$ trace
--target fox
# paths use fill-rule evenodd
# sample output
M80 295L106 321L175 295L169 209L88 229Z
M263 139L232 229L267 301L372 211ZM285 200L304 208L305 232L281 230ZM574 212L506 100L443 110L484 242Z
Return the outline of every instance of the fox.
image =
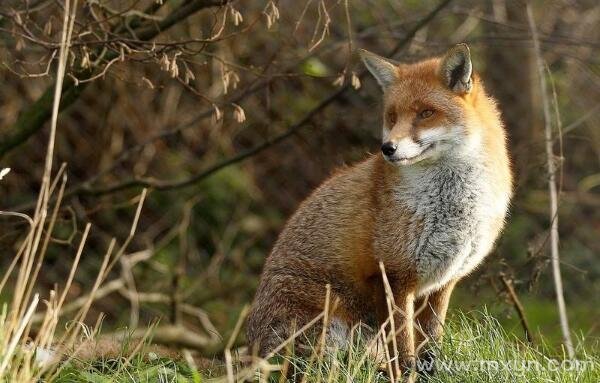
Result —
M475 269L491 251L505 223L512 193L512 175L507 146L507 136L496 101L486 92L481 77L473 69L469 47L459 43L441 56L412 63L399 63L364 50L358 51L362 61L382 89L382 138L381 153L370 155L363 161L336 171L304 200L285 225L266 260L247 323L247 338L249 349L263 357L322 312L327 299L336 302L327 322L327 341L333 344L348 339L350 330L359 323L376 329L385 324L389 317L385 283L389 285L396 309L392 315L397 331L395 336L401 375L414 371L417 359L432 360L431 349L418 345L440 340L451 294L457 283ZM321 330L318 323L308 333L315 337ZM385 282L380 264L385 268Z

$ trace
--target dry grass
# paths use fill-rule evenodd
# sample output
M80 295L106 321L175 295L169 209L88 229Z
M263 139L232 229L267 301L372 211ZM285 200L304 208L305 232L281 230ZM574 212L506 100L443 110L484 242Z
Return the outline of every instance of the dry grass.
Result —
M51 380L59 374L62 365L53 364L51 359L70 359L69 354L76 350L83 329L87 329L82 337L92 338L97 331L97 327L88 330L83 324L95 295L111 268L123 253L134 234L146 193L144 189L138 201L138 206L129 236L115 252L116 239L111 241L105 254L94 284L86 299L78 310L69 318L59 318L59 314L65 303L66 296L71 286L91 228L90 223L86 225L64 286L48 292L47 296L41 296L33 293L55 225L67 181L64 163L54 175L53 171L54 138L57 130L60 99L77 4L77 0L65 2L63 25L55 87L52 117L43 176L36 206L33 217L17 212L0 212L1 215L12 216L26 220L29 224L12 262L3 276L0 285L0 295L9 282L11 286L11 302L3 302L1 307L0 324L0 381L21 382L35 382L42 378ZM40 316L40 324L32 331L33 317L42 299L45 305ZM59 336L57 329L60 320L68 319L66 330ZM3 176L8 176L7 171L3 171ZM54 199L54 206L49 204Z

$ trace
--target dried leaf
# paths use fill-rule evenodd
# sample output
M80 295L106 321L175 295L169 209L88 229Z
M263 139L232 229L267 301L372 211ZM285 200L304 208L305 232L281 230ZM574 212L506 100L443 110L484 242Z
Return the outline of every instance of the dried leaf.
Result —
M91 63L89 53L85 47L84 46L83 50L81 64L81 68L86 69L90 67L91 65Z
M160 61L159 62L161 70L165 71L169 71L170 65L170 61L167 55L165 54L164 53Z
M194 74L191 70L186 63L185 68L185 73L184 80L186 84L189 84L189 82L195 80L195 76Z
M273 1L269 1L269 2L263 11L263 13L267 19L267 28L270 29L277 21L280 17L280 15L279 11L277 7L274 3Z
M230 11L233 21L234 25L237 26L243 22L243 17L241 13L237 10L234 7L230 6Z
M0 170L0 180L2 180L11 170L11 168L4 168Z
M175 78L178 77L179 73L179 68L175 58L173 58L172 62L171 60L171 65L169 69L169 70L171 77Z
M344 85L345 79L345 75L342 73L334 80L332 84L335 86L340 86L340 87Z
M232 103L232 105L234 109L233 116L235 120L239 123L241 123L245 121L246 119L245 113L243 109L238 105L234 103Z
M216 104L213 104L214 112L213 116L215 120L216 121L220 121L222 118L222 113L219 108Z
M46 23L44 26L44 33L46 36L50 36L52 33L52 18L50 18Z
M351 81L351 83L354 88L354 89L358 89L361 87L361 83L359 78L355 72L352 72Z
M144 77L142 77L142 81L146 83L149 87L150 89L154 89L155 88L153 84L148 78Z

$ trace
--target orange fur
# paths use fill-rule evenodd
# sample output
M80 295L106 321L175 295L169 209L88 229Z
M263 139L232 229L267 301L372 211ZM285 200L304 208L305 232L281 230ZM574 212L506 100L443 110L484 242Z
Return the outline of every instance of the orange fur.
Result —
M422 335L412 333L414 304L421 304L428 294L432 298L428 308L416 320L431 337L439 337L442 329L433 322L444 318L451 291L460 276L454 277L431 291L422 292L413 253L408 245L422 234L426 224L398 195L398 187L407 183L406 168L389 163L380 155L371 155L364 161L336 172L306 199L287 223L267 260L249 319L247 332L249 342L261 355L265 355L290 334L290 322L295 321L300 327L322 311L327 283L339 303L332 316L350 326L361 321L376 329L388 317L384 291L378 263L384 262L396 304L403 311L395 316L396 326L405 328L398 335L398 345L402 364L408 368L414 365L415 342L423 341ZM384 127L389 139L417 138L426 130L441 126L465 126L468 136L479 137L486 175L489 183L494 185L490 198L507 203L511 190L511 174L505 144L505 135L495 102L486 94L478 75L472 75L472 86L469 92L459 94L445 85L440 73L441 58L436 58L410 65L402 64L396 68L395 80L386 90L384 98ZM500 211L486 228L493 242L502 226L505 212ZM431 117L419 119L420 111L431 108L436 111ZM425 159L421 167L436 166L434 162Z

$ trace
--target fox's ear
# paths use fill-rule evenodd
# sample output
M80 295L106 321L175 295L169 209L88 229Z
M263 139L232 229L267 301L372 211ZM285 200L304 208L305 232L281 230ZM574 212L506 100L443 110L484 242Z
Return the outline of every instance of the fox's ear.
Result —
M366 67L375 78L378 83L383 89L384 91L397 79L398 71L397 67L393 63L382 57L363 49L359 49L359 54Z
M443 82L452 90L457 93L463 94L470 93L472 86L472 65L469 48L466 44L462 43L455 46L447 52L441 62L440 69L440 75Z

